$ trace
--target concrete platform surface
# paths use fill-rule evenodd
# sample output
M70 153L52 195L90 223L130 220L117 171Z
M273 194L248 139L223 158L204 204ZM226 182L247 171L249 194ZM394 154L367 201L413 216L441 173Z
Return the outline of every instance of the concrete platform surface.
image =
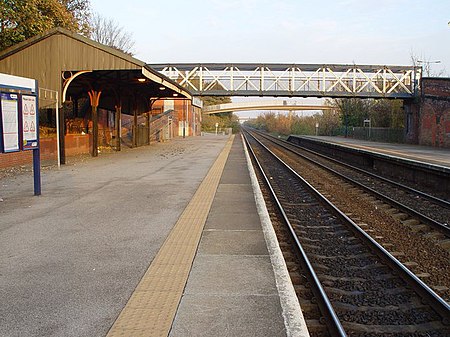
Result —
M389 143L368 141L350 138L323 136L303 136L301 137L316 139L316 140L328 142L360 149L368 151L407 159L430 164L438 165L446 167L450 167L450 149L418 145L407 144Z
M257 336L266 337L286 336L286 332L278 293L271 263L259 217L255 217L257 213L256 205L241 139L236 137L223 172L205 227L198 250L170 335L172 337Z
M88 337L105 336L181 214L227 141L229 136L205 136L175 140L107 155L74 165L64 166L59 170L44 170L42 178L42 196L34 197L32 174L0 179L0 248L0 337L28 336L84 336Z
M253 172L248 166L241 138L209 135L202 137L180 139L108 155L43 173L43 196L33 197L32 175L27 174L0 179L0 336L88 336L92 337L139 336L250 336L308 336L303 318Z

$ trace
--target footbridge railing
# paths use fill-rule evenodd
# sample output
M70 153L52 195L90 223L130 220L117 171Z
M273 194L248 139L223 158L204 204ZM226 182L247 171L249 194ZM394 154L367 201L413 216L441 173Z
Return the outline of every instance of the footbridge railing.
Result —
M416 97L418 93L418 86L422 71L421 67L407 66L363 65L351 65L287 64L223 64L215 63L201 64L188 63L184 64L148 64L154 69L180 84L194 95L223 96L276 96L293 97L349 97L372 98L397 98L406 99Z
M250 111L253 110L273 110L284 111L313 110L331 110L336 109L332 106L328 105L312 104L308 105L303 103L299 101L275 100L259 100L261 101L247 102L237 102L214 105L207 106L202 109L203 114L212 114L228 112Z

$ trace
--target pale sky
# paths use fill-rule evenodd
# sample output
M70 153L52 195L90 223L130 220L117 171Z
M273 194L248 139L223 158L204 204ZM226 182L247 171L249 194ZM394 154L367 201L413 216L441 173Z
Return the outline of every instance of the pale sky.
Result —
M103 16L114 19L128 31L132 33L136 43L134 51L137 58L148 63L220 62L227 63L301 63L411 65L411 54L424 61L440 61L440 64L431 64L431 72L450 78L450 0L379 0L375 1L361 0L224 0L128 0L125 5L123 0L91 0L92 8Z

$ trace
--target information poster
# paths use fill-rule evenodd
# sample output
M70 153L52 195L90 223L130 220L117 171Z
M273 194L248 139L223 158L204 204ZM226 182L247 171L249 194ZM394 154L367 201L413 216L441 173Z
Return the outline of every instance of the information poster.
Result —
M3 151L6 152L10 152L19 151L19 132L18 99L18 95L14 94L2 93L0 97L1 103L1 111L2 129Z
M36 98L35 96L22 95L22 108L23 142L23 148L24 150L36 148L38 145L38 140L37 127L38 123L37 119Z

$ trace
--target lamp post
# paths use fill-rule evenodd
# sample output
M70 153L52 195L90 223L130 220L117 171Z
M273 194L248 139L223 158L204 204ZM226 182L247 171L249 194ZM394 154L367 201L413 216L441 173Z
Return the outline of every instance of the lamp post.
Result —
M430 75L430 72L431 64L437 64L442 62L440 60L434 61L427 61L417 60L417 63L425 65L424 66L424 67L427 77L431 76Z

